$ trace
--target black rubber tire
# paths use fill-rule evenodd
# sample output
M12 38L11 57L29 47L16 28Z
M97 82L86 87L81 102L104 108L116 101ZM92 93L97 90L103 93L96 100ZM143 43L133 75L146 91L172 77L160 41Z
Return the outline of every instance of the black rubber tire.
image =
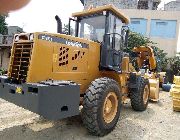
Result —
M111 132L115 127L118 121L120 115L121 107L121 97L120 90L118 84L115 80L104 77L105 78L100 78L93 81L87 90L84 96L82 114L81 112L83 122L85 126L92 135L99 136L103 136ZM105 99L109 92L113 92L117 95L118 101L118 106L116 115L113 120L109 123L106 123L103 118L103 107Z
M144 77L136 77L138 78L137 80L138 84L137 82L137 88L135 89L131 89L130 92L131 105L134 110L138 111L142 111L146 110L146 109L148 105L150 94L151 93L149 93L148 99L146 103L144 103L143 99L144 89L147 84L149 88L149 92L150 92L150 90L149 80L147 79L142 78Z

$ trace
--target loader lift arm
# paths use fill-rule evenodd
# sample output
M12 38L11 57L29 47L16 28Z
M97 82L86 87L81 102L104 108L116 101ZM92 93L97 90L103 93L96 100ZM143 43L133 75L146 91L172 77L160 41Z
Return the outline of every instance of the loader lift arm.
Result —
M157 65L156 66L156 61L155 56L153 50L150 46L139 46L141 47L136 47L133 49L133 53L134 52L138 54L137 61L139 69L140 68L142 68L144 64L147 65L148 65L150 71L151 70L155 70Z

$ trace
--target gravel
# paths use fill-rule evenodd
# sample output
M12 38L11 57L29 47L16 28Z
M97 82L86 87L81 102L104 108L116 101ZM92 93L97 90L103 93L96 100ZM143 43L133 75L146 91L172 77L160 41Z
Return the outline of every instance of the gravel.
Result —
M146 111L142 112L136 112L132 110L130 103L124 104L122 111L121 116L116 128L108 135L104 137L99 137L91 136L84 127L81 120L80 116L70 118L59 121L49 121L44 119L38 115L35 114L21 108L10 103L0 99L0 140L32 140L36 139L41 140L83 140L87 139L92 140L138 140L142 139L145 140L180 140L180 112L173 112L172 105L172 100L168 92L160 92L160 100L158 103L154 102L150 102L148 107Z

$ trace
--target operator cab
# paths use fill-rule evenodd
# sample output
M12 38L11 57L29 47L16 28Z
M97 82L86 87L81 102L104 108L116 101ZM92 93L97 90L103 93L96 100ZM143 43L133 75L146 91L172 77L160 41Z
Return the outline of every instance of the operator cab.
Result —
M127 24L129 23L129 19L123 15L120 11L113 6L111 5L107 5L109 6L104 6L96 8L93 8L82 12L76 13L73 14L74 19L70 18L69 23L69 32L70 34L71 25L70 27L71 20L75 21L75 36L97 42L101 44L101 55L100 70L106 70L121 71L121 63L123 55L123 48L126 47L127 43L128 33L128 28Z

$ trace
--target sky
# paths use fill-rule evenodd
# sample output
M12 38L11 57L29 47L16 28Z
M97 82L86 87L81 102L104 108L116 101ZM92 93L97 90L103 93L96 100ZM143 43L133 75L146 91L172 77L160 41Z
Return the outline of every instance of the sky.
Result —
M80 1L81 0L31 0L31 1L28 5L21 9L17 11L10 12L8 17L7 20L6 20L9 26L18 26L23 28L25 32L47 31L52 33L56 32L56 27L57 27L55 19L54 20L55 15L59 15L62 20L62 22L67 24L68 23L68 19L71 15L74 12L78 12L83 10L83 6ZM166 3L173 0L162 0L160 7L161 7Z
M9 13L9 16L6 21L7 22L9 26L18 26L23 28L25 32L45 31L52 32L56 32L57 26L55 18L55 15L59 15L59 16L62 20L62 22L67 24L68 22L68 20L72 13L75 12L81 11L83 10L83 6L80 1L81 0L31 0L31 1L28 5L21 9L17 11L12 11L14 12Z

